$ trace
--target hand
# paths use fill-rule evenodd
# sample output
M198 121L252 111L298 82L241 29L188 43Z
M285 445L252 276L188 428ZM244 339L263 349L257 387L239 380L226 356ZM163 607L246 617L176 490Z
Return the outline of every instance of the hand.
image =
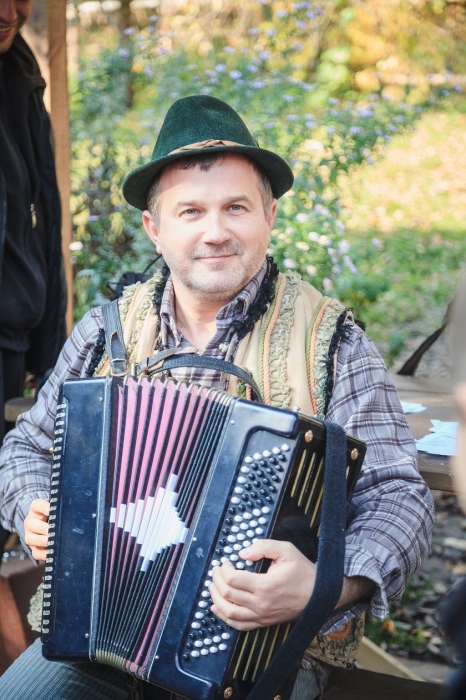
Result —
M30 547L32 555L37 561L45 561L46 557L46 553L48 536L48 520L50 508L50 504L47 500L39 499L35 499L31 504L29 512L24 522L25 537L24 538L25 543Z
M215 567L210 591L213 602L212 612L237 630L245 631L290 621L296 619L304 609L312 594L315 582L316 566L308 559L291 543L277 540L258 540L251 546L239 552L239 556L244 560L257 561L265 557L273 560L267 572L261 574L235 569L229 561L219 567Z

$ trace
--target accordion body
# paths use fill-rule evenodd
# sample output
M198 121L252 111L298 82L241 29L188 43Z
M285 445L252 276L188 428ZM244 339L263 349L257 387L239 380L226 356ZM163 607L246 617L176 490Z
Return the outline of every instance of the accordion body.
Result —
M67 380L62 387L55 424L48 548L45 573L42 631L43 655L50 660L93 661L109 664L163 688L197 700L244 697L263 672L290 631L291 623L240 634L210 612L209 584L214 567L228 560L236 567L255 572L264 571L268 563L244 561L238 552L257 538L289 539L307 556L315 561L325 456L325 428L321 422L293 411L273 408L234 397L224 392L169 380L108 378ZM362 441L347 436L347 495L351 494L366 450Z

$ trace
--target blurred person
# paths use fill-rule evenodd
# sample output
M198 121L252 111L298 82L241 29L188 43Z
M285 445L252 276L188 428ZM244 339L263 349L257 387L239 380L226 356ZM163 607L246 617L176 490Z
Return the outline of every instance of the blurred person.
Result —
M459 426L457 455L452 459L453 475L459 502L465 514L466 512L466 277L465 277L454 300L451 325L452 329L452 349L454 392L456 404L459 415ZM440 608L440 617L446 631L452 640L458 657L462 665L453 675L449 682L449 700L463 700L466 696L466 579L462 579L460 583L456 585Z
M61 259L61 224L60 201L56 178L50 121L43 102L44 82L33 54L18 32L29 17L33 0L0 0L0 402L0 442L13 425L4 421L4 404L8 399L23 395L25 370L38 377L55 364L64 338L64 314L65 296Z

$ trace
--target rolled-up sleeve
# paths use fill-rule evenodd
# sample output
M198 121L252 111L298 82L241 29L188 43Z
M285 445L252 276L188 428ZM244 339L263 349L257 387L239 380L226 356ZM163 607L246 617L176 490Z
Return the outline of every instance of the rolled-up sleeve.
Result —
M52 436L60 386L68 378L83 376L97 338L101 322L100 307L90 311L76 327L65 344L52 374L37 396L37 400L32 409L19 417L15 429L8 433L0 453L0 511L1 523L6 529L17 532L23 541L24 535L24 520L29 510L31 502L37 498L48 498L50 485Z
M369 603L357 605L347 612L333 616L324 629L328 632L335 630L356 614L368 609L373 617L384 619L388 613L388 601L400 598L408 579L420 566L429 551L434 512L432 496L417 467L417 451L397 394L383 361L374 345L359 328L354 327L350 338L343 341L339 352L335 388L326 418L343 426L346 432L365 441L367 450L362 470L348 510L345 558L345 576L364 576L375 582L375 591Z

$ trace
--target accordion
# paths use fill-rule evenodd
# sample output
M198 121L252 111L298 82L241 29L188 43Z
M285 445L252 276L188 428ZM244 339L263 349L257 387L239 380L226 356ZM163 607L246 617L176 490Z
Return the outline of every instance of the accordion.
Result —
M255 572L266 571L267 562L243 561L238 552L259 538L289 539L311 559L316 557L324 474L325 428L322 422L294 411L273 408L234 397L222 391L163 379L105 378L67 380L62 386L55 423L50 500L49 536L45 571L42 631L43 655L50 660L94 661L109 664L160 687L197 700L245 697L291 631L292 623L238 633L210 611L209 585L214 567L228 560L236 567ZM346 493L350 497L364 457L364 442L346 437Z

